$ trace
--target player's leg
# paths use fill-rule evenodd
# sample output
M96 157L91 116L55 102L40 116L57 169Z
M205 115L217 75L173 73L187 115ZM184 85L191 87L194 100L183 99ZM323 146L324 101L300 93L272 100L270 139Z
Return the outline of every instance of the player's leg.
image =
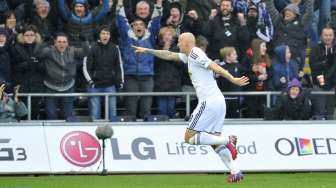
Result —
M197 132L190 137L186 137L185 139L189 144L196 145L225 145L229 143L230 141L229 137L223 136L214 135L206 132Z
M188 128L188 130L192 130L197 133L191 134L186 133L185 139L189 144L198 145L227 145L230 141L229 137L220 135L216 135L213 133L220 133L222 129L224 122L226 109L225 105L225 101L223 95L218 97L214 97L205 101L200 102L195 109L191 116Z
M231 152L226 146L222 145L218 146L212 146L223 162L229 170L230 172L230 176L228 176L227 181L231 183L236 182L243 180L243 175L241 170L237 168L236 160L233 159L232 156Z

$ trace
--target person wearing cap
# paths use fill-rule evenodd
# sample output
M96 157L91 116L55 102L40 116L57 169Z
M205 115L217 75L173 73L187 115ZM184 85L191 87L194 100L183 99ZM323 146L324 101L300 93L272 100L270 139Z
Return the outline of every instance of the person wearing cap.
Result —
M119 47L111 41L111 37L110 28L107 26L101 26L99 29L99 38L92 46L89 53L87 62L84 62L83 67L83 73L87 81L87 91L90 93L96 93L105 92L114 93L123 86L123 69ZM90 96L89 99L89 109L90 115L95 119L101 119L101 96ZM116 96L109 96L108 104L109 120L112 120L113 117L117 115L117 111Z
M308 120L311 116L312 105L310 97L310 90L307 90L303 89L301 84L299 80L295 78L294 79L289 82L288 82L286 90L282 92L277 102L273 112L274 112L277 117L274 119L283 120Z
M302 76L305 57L305 51L307 38L304 34L310 23L312 19L313 13L313 0L304 0L305 12L302 16L301 14L298 5L293 3L287 5L284 9L281 15L274 5L274 0L265 0L267 10L271 16L273 22L274 28L273 46L285 45L289 46L292 53L293 59L297 62L299 66L300 74Z
M37 28L43 40L43 41L52 43L52 35L57 31L58 27L58 17L57 10L56 1L52 1L48 2L47 0L27 0L25 1L24 2L24 10L25 14L24 19L25 19L25 23L35 25Z

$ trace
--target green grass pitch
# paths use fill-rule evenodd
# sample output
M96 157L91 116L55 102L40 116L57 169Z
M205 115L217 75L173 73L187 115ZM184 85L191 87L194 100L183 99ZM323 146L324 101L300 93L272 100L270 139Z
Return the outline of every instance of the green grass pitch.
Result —
M0 188L226 188L224 187L233 188L336 188L336 172L329 172L321 173L314 172L312 173L278 173L246 174L244 181L238 183L232 184L227 183L226 180L227 175L217 174L177 174L141 175L118 175L100 176L88 175L66 176L39 176L35 177L31 176L18 176L0 177Z

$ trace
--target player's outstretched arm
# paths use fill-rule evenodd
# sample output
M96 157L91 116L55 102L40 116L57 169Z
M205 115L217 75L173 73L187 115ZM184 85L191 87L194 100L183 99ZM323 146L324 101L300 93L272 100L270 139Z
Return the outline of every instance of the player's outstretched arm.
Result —
M234 77L226 70L221 67L217 64L213 62L211 62L208 67L208 68L212 70L217 74L218 74L223 77L224 77L230 81L231 82L237 85L242 86L249 84L249 80L248 77L244 76L243 76L239 78Z
M178 53L167 51L169 50L158 50L146 48L136 46L132 46L135 50L136 53L144 53L151 54L157 57L162 59L174 61L178 62L181 61L179 57Z

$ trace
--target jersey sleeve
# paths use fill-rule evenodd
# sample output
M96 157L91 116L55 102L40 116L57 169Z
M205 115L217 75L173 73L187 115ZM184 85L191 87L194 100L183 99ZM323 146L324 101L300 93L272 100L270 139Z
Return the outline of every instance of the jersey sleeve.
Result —
M188 61L188 57L186 55L182 53L178 53L179 58L182 62L186 64Z
M197 65L201 66L205 68L207 68L211 61L207 56L201 49L197 48L193 48L189 56L190 56L191 59L193 63L195 63Z

